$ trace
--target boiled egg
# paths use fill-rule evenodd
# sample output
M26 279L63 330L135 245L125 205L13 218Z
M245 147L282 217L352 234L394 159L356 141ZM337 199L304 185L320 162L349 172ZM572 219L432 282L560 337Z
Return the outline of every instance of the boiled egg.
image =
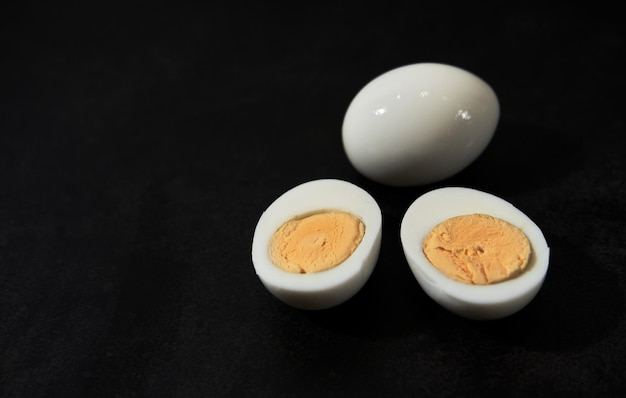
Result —
M434 63L419 63L400 67L382 74L364 86L352 100L345 114L342 127L342 142L347 157L356 170L373 181L392 186L416 186L440 181L457 173L473 162L484 150L490 142L498 124L500 111L498 99L492 88L483 80L469 71L450 65Z
M400 239L409 266L418 283L428 296L440 305L453 313L466 318L479 320L498 319L514 314L526 306L536 295L542 286L548 270L550 251L542 231L528 216L508 202L494 195L474 189L461 187L447 187L430 191L417 198L408 208L402 220L400 228ZM530 256L524 269L518 274L508 279L491 284L477 285L456 280L445 274L433 265L426 256L422 246L425 239L436 226L449 219L459 216L475 214L487 215L504 221L522 231L527 238L530 245Z
M355 295L364 285L374 270L380 250L382 229L382 216L380 208L372 196L361 188L346 181L335 179L321 179L303 183L287 191L279 197L262 213L254 231L251 256L256 275L271 294L288 305L304 310L319 310L339 305ZM325 259L330 259L331 263L324 263Z

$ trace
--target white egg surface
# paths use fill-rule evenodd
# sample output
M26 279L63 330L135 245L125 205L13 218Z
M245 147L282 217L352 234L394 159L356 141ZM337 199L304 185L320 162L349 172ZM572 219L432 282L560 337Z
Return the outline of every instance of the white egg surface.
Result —
M443 307L456 314L471 319L481 320L502 318L511 315L525 307L536 295L542 286L548 269L549 259L549 248L541 230L528 216L508 202L494 195L469 188L449 187L430 191L419 197L409 206L402 220L400 231L401 242L407 261L414 276L427 295ZM453 280L438 270L428 261L422 249L422 241L437 224L452 217L477 213L491 215L518 227L524 232L531 245L531 255L527 266L521 274L508 280L488 285L474 285Z
M484 150L490 142L499 121L500 109L496 94L488 84L474 74L454 66L434 63L418 63L397 68L383 74L371 81L359 91L350 104L345 114L342 129L343 146L349 161L359 172L373 181L392 186L415 186L436 182L454 175L472 163Z
M329 308L343 303L359 291L369 278L376 265L381 244L382 222L381 210L372 196L361 188L351 183L335 179L322 179L304 183L289 190L276 199L261 215L254 232L252 246L252 259L256 274L269 292L285 303L294 307L307 310L317 310ZM364 234L359 244L349 257L331 269L314 273L294 273L281 269L272 262L269 251L269 246L273 235L284 223L304 216L333 211L347 212L355 216L364 224Z

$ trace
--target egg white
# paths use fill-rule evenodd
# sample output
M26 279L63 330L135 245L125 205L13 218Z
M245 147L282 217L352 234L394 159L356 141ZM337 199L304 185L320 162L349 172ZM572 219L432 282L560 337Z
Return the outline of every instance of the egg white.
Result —
M549 259L549 247L541 230L528 216L508 202L494 195L473 189L458 187L448 187L430 191L416 199L408 208L401 223L400 234L402 246L408 263L415 278L424 291L441 306L458 315L471 319L497 319L511 315L525 307L536 295L543 284L548 269ZM422 249L422 242L426 236L437 224L451 217L474 213L483 213L502 219L520 228L528 237L531 247L531 257L525 270L518 276L512 279L489 285L471 285L451 279L436 268L428 261Z
M491 140L499 121L500 109L498 99L493 89L476 75L455 66L433 63L419 63L396 68L377 77L364 86L352 100L345 114L342 127L342 140L344 149L351 164L363 175L374 181L391 186L411 186L428 184L450 177L469 165L482 153Z
M361 188L349 182L333 179L323 179L304 183L289 190L276 199L261 216L255 229L252 245L252 260L257 275L269 292L285 303L294 307L307 310L316 310L329 308L343 303L359 291L369 278L375 267L380 249L382 228L382 216L380 208L372 196ZM297 274L282 270L271 262L268 248L271 237L282 224L294 218L332 210L347 212L359 218L365 224L365 233L359 246L345 261L333 268L322 272L307 274Z

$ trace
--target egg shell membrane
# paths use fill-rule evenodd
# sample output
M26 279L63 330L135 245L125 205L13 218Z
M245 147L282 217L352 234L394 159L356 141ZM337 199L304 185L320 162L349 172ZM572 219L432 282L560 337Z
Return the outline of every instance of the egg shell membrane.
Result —
M274 201L261 216L254 233L252 248L252 259L256 273L263 283L275 296L291 305L306 309L318 309L327 308L346 300L360 289L370 276L377 260L381 241L382 215L378 205L371 195L358 186L341 180L325 179L307 182L290 189ZM328 211L337 211L350 213L359 218L365 226L365 232L360 243L353 253L344 261L331 269L317 273L303 274L292 273L281 269L272 263L268 250L271 237L281 225L290 220Z
M496 196L469 188L449 187L431 191L421 196L408 208L401 225L401 241L410 267L420 283L428 283L428 293L438 302L449 300L448 306L461 308L466 304L505 306L509 302L513 303L535 295L541 286L547 272L549 259L549 248L542 232L530 218L511 204ZM531 254L525 270L517 277L490 285L473 285L453 280L434 267L427 259L422 249L422 240L439 223L453 216L482 213L502 219L520 228L528 237L531 247ZM506 307L496 310L505 313ZM484 314L480 317L489 317L489 314Z

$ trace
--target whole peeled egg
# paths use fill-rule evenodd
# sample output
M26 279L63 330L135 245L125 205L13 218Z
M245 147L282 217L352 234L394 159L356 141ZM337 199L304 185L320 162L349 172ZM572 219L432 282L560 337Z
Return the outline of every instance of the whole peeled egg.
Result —
M481 154L490 142L498 124L500 111L498 99L492 88L484 81L472 73L454 66L435 63L418 63L397 68L383 74L371 81L359 91L350 104L345 114L342 129L343 146L349 161L359 172L373 181L392 186L414 186L428 184L450 177L465 168Z
M548 270L550 250L542 231L528 216L508 202L492 194L474 189L462 187L446 187L427 192L416 199L408 208L401 222L400 235L401 243L409 266L418 283L429 297L451 312L466 318L478 320L486 320L504 318L519 311L532 301L541 288ZM530 246L530 257L525 269L518 275L509 279L492 284L480 285L457 281L444 274L431 263L422 249L422 242L434 227L443 221L453 217L478 213L493 216L519 228L528 239Z
M354 184L339 179L320 179L306 182L291 188L276 199L261 215L254 232L252 244L252 260L257 276L269 292L283 302L296 308L307 310L320 310L336 306L348 300L362 288L375 268L381 244L382 224L382 213L377 203L369 193ZM363 225L363 234L357 246L346 259L329 269L310 273L296 273L280 268L273 260L271 253L271 244L273 236L287 223L294 220L301 220L311 216L328 214L334 212L340 212L354 216ZM326 237L320 235L316 229L302 235L303 246L313 246L321 242L320 246L333 246L333 242L325 241ZM309 258L305 261L314 261L317 259ZM340 231L340 236L346 231Z

